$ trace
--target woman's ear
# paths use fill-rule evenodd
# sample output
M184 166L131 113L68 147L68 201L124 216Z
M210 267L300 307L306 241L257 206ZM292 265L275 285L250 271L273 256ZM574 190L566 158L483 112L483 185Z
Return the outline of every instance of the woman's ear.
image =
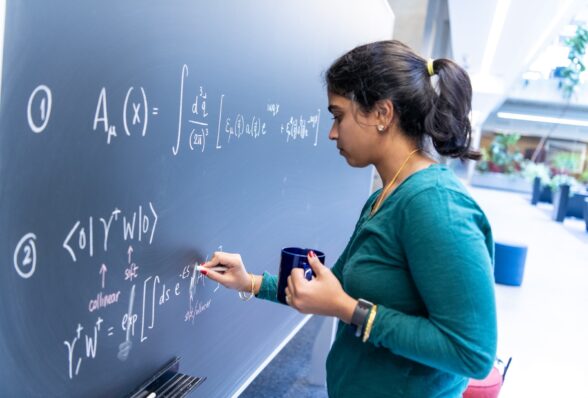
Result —
M394 114L394 107L391 100L385 99L386 100L381 100L377 102L375 107L377 120L377 129L381 132L388 128L391 124L393 120Z

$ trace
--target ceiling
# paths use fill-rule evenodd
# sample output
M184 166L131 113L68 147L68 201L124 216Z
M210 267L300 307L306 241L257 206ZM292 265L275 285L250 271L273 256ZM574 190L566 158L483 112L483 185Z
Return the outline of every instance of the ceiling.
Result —
M554 106L554 104L513 99L508 98L496 111L491 113L484 123L483 129L488 132L515 133L531 136L557 138L572 141L586 141L588 128L587 107L574 105L566 106ZM505 118L506 113L515 117ZM520 115L528 120L520 120Z
M420 51L423 43L423 35L428 6L428 0L388 0L395 17L393 38L401 41L417 51Z
M508 96L511 87L519 81L522 73L539 53L558 33L562 26L568 22L572 16L586 1L580 0L543 0L539 3L535 0L486 0L482 2L475 2L464 0L448 0L451 28L453 55L456 61L466 66L471 77L474 91L474 100L475 122L481 124L493 110L502 104Z
M469 0L387 0L395 15L394 38L401 40L426 56L439 56L439 45L446 45L441 52L443 56L452 58L466 69L470 75L474 91L473 106L473 126L480 127L485 120L497 110L508 98L512 87L520 82L522 73L545 46L556 37L560 30L581 7L586 8L586 0L498 0L487 0L474 2ZM523 122L510 123L518 128L523 127ZM532 104L526 103L521 108L529 108ZM541 103L539 111L547 106ZM493 126L504 125L503 121ZM447 31L442 30L447 25Z

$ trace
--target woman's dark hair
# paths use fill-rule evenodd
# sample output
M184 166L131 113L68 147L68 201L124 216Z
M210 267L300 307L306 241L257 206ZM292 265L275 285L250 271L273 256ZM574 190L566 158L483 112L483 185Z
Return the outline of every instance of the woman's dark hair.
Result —
M469 116L471 110L472 90L470 80L466 72L453 61L446 59L436 59L432 65L434 74L438 75L437 88L434 87L429 74L426 60L416 54L407 46L396 40L376 42L356 47L336 60L325 74L328 92L346 97L356 102L364 112L372 111L377 102L384 99L391 99L395 114L401 130L422 149L426 135L431 137L433 145L439 154L456 158L479 160L480 153L470 149L471 135L471 127Z

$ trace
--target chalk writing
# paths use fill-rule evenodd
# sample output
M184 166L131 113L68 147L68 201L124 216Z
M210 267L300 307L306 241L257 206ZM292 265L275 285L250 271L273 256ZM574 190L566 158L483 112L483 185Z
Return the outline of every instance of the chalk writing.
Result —
M84 334L82 340L82 332L85 328L80 324L77 325L73 339L64 341L67 350L68 368L68 373L69 379L71 379L79 374L80 368L82 363L82 359L92 359L96 357L98 346L99 333L101 330L101 325L103 321L102 317L98 317L96 322L91 330L90 334ZM85 355L83 350L81 354L76 350L77 344L80 340L85 342Z
M102 281L101 286L103 290L105 286L105 278L107 270L107 266L104 264L102 264L100 268L99 273L102 277Z
M300 116L297 118L291 117L286 123L281 125L280 132L286 135L286 141L289 142L290 140L303 139L307 138L309 135L309 128L313 129L315 137L314 146L318 145L318 128L320 121L320 109L318 109L316 114L306 117Z
M239 139L244 135L248 136L254 139L256 139L263 135L267 135L266 123L256 116L251 116L246 119L244 115L238 113L234 118L234 121L230 118L226 118L224 131L228 135L227 142L230 142L232 137Z
M197 316L210 307L211 303L211 299L210 299L204 303L198 302L197 302L195 306L190 308L186 313L185 316L185 322L192 321L192 324Z
M92 312L99 309L104 308L114 303L118 302L121 291L116 292L107 294L104 294L101 292L98 293L95 299L91 299L88 306L89 312Z
M194 325L195 318L204 311L208 309L212 303L211 299L205 301L198 299L198 288L199 283L203 288L207 279L202 273L198 271L196 266L198 263L185 266L179 276L182 279L190 278L189 295L189 307L185 314L184 319L185 322L190 322ZM220 287L220 283L217 282L217 285L213 291L214 294ZM223 251L223 245L219 245L216 250ZM205 260L208 261L208 255Z
M138 271L139 267L134 263L131 263L128 268L125 269L125 280L128 280L132 282L133 279L138 277Z
M197 269L194 265L192 268L192 276L190 281L189 298L189 307L185 314L184 319L185 322L190 322L194 325L195 318L204 311L210 307L212 300L210 299L204 302L198 300L197 295L197 285L200 283L203 287L205 284L205 277L201 273L197 271Z
M148 286L150 282L152 286L150 319L151 321L149 328L152 329L154 325L155 321L155 303L156 287L159 282L160 278L156 275L155 278L149 277L144 280L143 287L142 311L141 322L141 332L140 341L143 342L148 338L145 334L145 311L148 304L147 301L147 294Z
M180 89L179 112L179 117L177 135L177 139L176 146L172 147L172 151L173 155L177 155L179 150L182 128L182 112L183 108L184 86L184 79L188 76L189 72L188 66L184 64L182 68L180 83Z
M123 214L121 218L122 211L116 207L108 218L99 218L102 225L102 245L104 252L108 251L108 244L111 237L111 229L113 225L120 221L119 237L125 241L130 240L134 240L140 242L144 240L150 244L152 244L158 220L158 216L152 203L150 201L147 209L140 205L137 210L131 213ZM80 220L76 221L69 231L64 241L62 246L70 255L72 260L76 263L79 252L87 252L91 258L94 254L94 240L95 228L94 217L90 216L87 224L82 224Z
M216 127L216 140L215 149L222 149L222 145L244 136L248 136L256 139L272 132L285 134L287 143L294 140L302 140L314 134L314 146L318 146L318 135L320 120L320 108L314 116L287 115L279 102L270 102L256 112L235 111L228 117L223 116L223 110L226 101L225 94L211 95L203 82L188 82L190 71L187 64L183 64L180 72L178 114L178 122L175 143L172 147L172 154L177 156L182 146L187 145L191 151L204 152L210 134ZM144 86L131 86L127 88L121 112L115 112L115 116L122 114L122 126L123 136L139 135L145 138L149 129L150 115L157 116L160 112L159 107L151 106ZM46 84L40 84L30 95L27 107L27 119L30 129L35 133L43 132L48 124L53 109L52 92ZM99 87L91 130L104 132L107 146L116 138L120 137L119 130L113 119L121 120L111 115L107 86ZM218 103L218 117L215 125L209 120L211 103L215 111ZM190 116L184 121L185 98L190 98L189 102ZM269 113L271 120L275 120L272 125L260 115L261 111ZM236 103L243 104L243 100L237 99ZM226 134L226 139L221 139L222 134ZM278 115L283 115L280 121Z
M130 244L127 252L129 265L128 266L125 270L124 272L125 276L124 280L128 280L132 282L133 279L138 277L138 272L139 266L136 265L131 259L133 251L133 248Z
M275 103L270 103L272 104L267 104L266 109L270 114L275 117L278 114L280 105Z
M34 89L29 98L27 109L27 118L29 126L34 133L39 133L43 132L47 125L51 114L52 106L52 91L45 85L40 85ZM37 100L37 98L40 98L37 119L40 119L40 124L37 123L33 114L33 105Z
M144 88L140 86L140 90L142 95L142 101L138 101L136 102L131 100L132 104L132 126L136 125L141 126L142 124L141 135L144 137L147 131L148 121L148 108L147 97ZM129 137L131 134L127 119L127 115L129 110L128 104L132 93L135 87L130 87L127 92L124 103L123 110L123 123L125 132ZM141 119L141 106L143 106L143 119Z
M179 296L181 292L180 284L176 283L173 289L166 287L166 283L162 284L159 275L147 277L143 280L141 310L135 311L136 284L132 285L129 296L128 309L122 316L120 327L125 335L125 340L119 344L117 358L122 361L127 361L133 346L133 338L140 323L140 335L139 342L142 343L148 339L147 332L155 327L156 321L157 308L167 303L173 297ZM85 329L79 322L74 337L63 342L67 349L68 367L68 374L70 379L79 374L82 360L96 357L98 349L98 340L103 320L100 316L94 327L86 335L82 333ZM120 302L121 295L120 291L106 293L99 291L95 297L89 300L88 307L89 312L94 312L116 304ZM81 342L85 342L85 355L77 352L75 347ZM107 326L106 331L108 337L113 336L115 332L115 326ZM196 312L199 313L203 311L204 306L200 305Z
M138 316L133 313L133 309L135 294L135 289L136 285L133 285L131 289L129 304L127 313L125 313L122 319L122 324L121 324L123 331L126 331L126 336L125 340L119 345L119 349L117 357L120 361L126 361L130 353L132 347L131 334L134 336L134 327Z
M69 220L59 237L59 243L72 262L85 264L84 260L95 257L99 280L91 279L96 285L79 303L89 317L97 316L95 324L87 320L75 323L63 342L67 356L67 373L70 380L79 375L84 363L99 356L105 338L117 335L118 347L113 343L118 360L125 361L130 357L134 343L138 346L149 339L167 305L183 294L188 303L176 317L194 325L197 317L213 305L213 297L221 285L217 283L213 284L191 264L184 266L178 277L177 272L171 281L167 275L148 275L149 270L141 260L144 256L141 249L154 243L158 222L158 213L152 201L125 208L114 207L112 211L81 215ZM178 155L199 157L203 153L220 153L240 146L245 149L263 142L277 141L284 145L317 146L321 112L319 108L292 109L273 97L261 104L249 103L220 87L210 87L205 77L191 74L187 63L177 70L180 75L174 77L174 89L179 88L178 109L177 129L175 131L175 109L171 126L161 126L164 139L169 140L163 149L168 157L170 145L173 157ZM168 112L167 108L154 107L145 85L128 86L122 91L97 85L93 95L97 95L96 106L87 111L88 129L93 140L100 140L109 145L133 136L145 141L156 135L149 133L157 122L159 114ZM27 121L32 133L41 133L47 128L53 109L52 92L47 85L41 84L30 95L27 107ZM20 277L26 279L34 274L37 264L37 235L28 232L18 242L14 251L14 267ZM127 246L126 256L122 251L114 264L101 258L101 254ZM104 315L112 311L118 311L113 319ZM125 287L122 292L116 288L122 283ZM119 93L120 98L113 98L113 93ZM94 269L90 278L97 278ZM131 290L125 292L127 282ZM127 303L125 293L129 293Z
M131 136L133 131L144 137L147 132L149 121L149 106L147 96L144 87L139 87L139 95L134 94L136 87L129 87L125 96L122 112L123 128L126 136ZM106 143L110 144L114 138L118 137L116 125L109 123L109 117L107 95L106 87L102 87L98 99L93 122L93 130L96 131L100 126L106 134ZM151 110L152 115L158 115L160 109L156 107ZM129 122L129 114L131 122Z
M35 272L37 257L35 240L36 242L36 235L32 233L26 233L19 241L15 249L13 259L13 263L18 275L25 279L30 278Z
M267 121L260 114L240 112L234 112L228 115L223 111L226 101L225 94L221 94L217 97L211 95L202 83L192 86L188 80L190 73L188 65L184 64L181 69L180 80L178 122L175 143L172 147L172 155L178 155L181 147L186 145L185 140L187 135L187 145L191 151L204 152L210 131L214 131L214 122L209 121L209 104L218 102L218 116L216 128L216 150L222 149L224 144L228 144L246 137L256 140L269 134L273 131L286 135L286 143L295 140L299 141L314 136L313 146L318 146L318 135L320 120L320 108L316 114L305 116L287 116L278 127L271 128ZM264 111L269 112L271 118L276 118L283 108L277 103L273 102L265 105ZM184 121L185 108L184 101L186 97L193 98L190 107L190 117Z
M187 121L195 125L190 134L189 146L192 151L199 145L202 153L204 151L208 134L208 124L207 119L208 113L206 110L206 103L207 93L204 91L202 86L200 86L198 95L196 97L192 106L192 119Z

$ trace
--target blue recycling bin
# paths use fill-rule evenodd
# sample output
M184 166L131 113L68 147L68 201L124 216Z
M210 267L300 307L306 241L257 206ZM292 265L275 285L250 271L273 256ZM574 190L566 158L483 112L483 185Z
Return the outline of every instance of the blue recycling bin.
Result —
M495 242L495 256L494 275L496 283L514 286L520 286L522 283L524 272L525 264L528 248L526 245L500 242Z

